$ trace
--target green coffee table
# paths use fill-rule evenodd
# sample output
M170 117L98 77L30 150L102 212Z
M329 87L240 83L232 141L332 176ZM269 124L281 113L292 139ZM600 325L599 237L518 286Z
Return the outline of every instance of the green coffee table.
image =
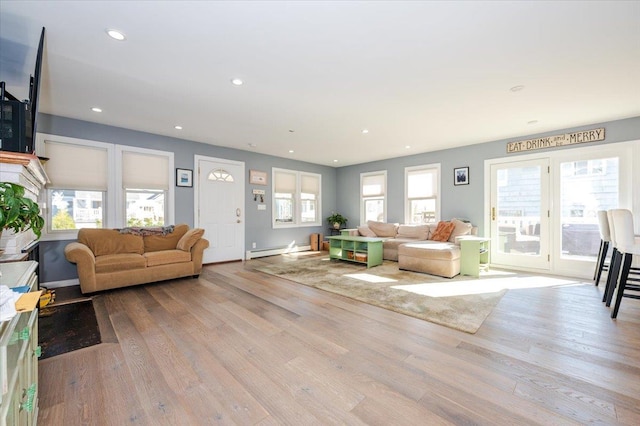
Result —
M367 268L382 264L383 260L383 244L384 238L378 238L342 235L328 237L329 241L329 251L330 259L338 259L357 263L366 264Z

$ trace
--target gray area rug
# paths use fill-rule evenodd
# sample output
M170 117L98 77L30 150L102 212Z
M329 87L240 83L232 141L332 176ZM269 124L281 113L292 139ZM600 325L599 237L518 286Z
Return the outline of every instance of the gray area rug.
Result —
M475 333L506 292L508 287L497 282L494 275L478 278L459 276L449 279L425 274L399 270L396 262L386 261L381 265L367 269L362 265L341 261L331 260L327 257L316 257L308 259L256 266L256 270L281 277L302 284L348 297L366 303L469 333Z

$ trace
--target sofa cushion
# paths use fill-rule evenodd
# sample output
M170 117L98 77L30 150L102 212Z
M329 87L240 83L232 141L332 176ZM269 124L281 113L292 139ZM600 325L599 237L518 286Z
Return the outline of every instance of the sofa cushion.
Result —
M428 242L426 243L410 243L404 244L398 248L399 256L410 256L423 259L426 261L430 260L455 260L460 258L461 250L459 246L447 242L441 243Z
M107 273L144 268L146 267L146 259L141 254L124 253L120 254L99 255L95 259L95 273Z
M429 225L399 225L397 233L397 238L411 239L422 240L427 240L429 236Z
M439 241L444 242L448 241L450 236L452 232L455 227L455 224L451 222L440 221L435 231L431 236L430 239L434 241Z
M377 237L396 237L397 231L399 224L388 223L382 222L372 221L368 221L367 226L375 233Z
M178 242L176 246L176 249L189 252L193 246L198 240L202 238L204 233L204 229L200 228L193 228L186 233Z
M150 267L168 264L187 262L191 262L191 255L189 251L185 251L178 249L172 249L174 250L169 250L150 252L143 255L146 258L147 266Z
M189 230L189 226L185 224L180 224L175 226L173 232L166 235L149 235L143 237L145 253L158 251L175 249L179 241Z
M471 223L467 223L455 218L450 221L454 224L454 228L448 240L450 242L456 242L456 237L467 235L471 235L472 227Z
M99 256L117 254L133 253L140 254L144 253L144 246L143 237L130 234L121 234L118 230L112 229L97 229L81 228L78 233L78 242L87 245L95 256Z
M360 226L357 228L359 236L370 237L377 237L376 233L371 230L368 226Z

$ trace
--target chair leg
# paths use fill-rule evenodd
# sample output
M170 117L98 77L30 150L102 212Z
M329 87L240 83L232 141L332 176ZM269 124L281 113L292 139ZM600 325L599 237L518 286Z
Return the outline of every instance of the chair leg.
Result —
M593 278L594 280L595 281L599 267L601 258L602 258L602 255L604 240L601 239L600 244L599 250L598 254Z
M611 318L616 318L621 302L624 292L632 261L633 254L627 253L624 256L624 263L623 265L617 292L615 305L613 310L611 314Z
M595 286L598 286L604 266L608 249L609 243L608 241L601 241L601 246L596 267L596 271L594 277Z
M622 256L620 252L614 247L613 251L606 284L604 296L602 301L606 302L606 306L609 307L611 303L615 289L618 283L618 278L620 270L620 266L622 261Z

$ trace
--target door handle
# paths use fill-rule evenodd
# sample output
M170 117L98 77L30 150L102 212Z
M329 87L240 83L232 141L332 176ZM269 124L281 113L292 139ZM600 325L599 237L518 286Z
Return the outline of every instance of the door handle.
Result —
M494 222L496 219L496 211L495 207L492 207L491 213L491 217Z
M241 216L241 212L240 208L237 208L235 212L237 217L240 217Z

